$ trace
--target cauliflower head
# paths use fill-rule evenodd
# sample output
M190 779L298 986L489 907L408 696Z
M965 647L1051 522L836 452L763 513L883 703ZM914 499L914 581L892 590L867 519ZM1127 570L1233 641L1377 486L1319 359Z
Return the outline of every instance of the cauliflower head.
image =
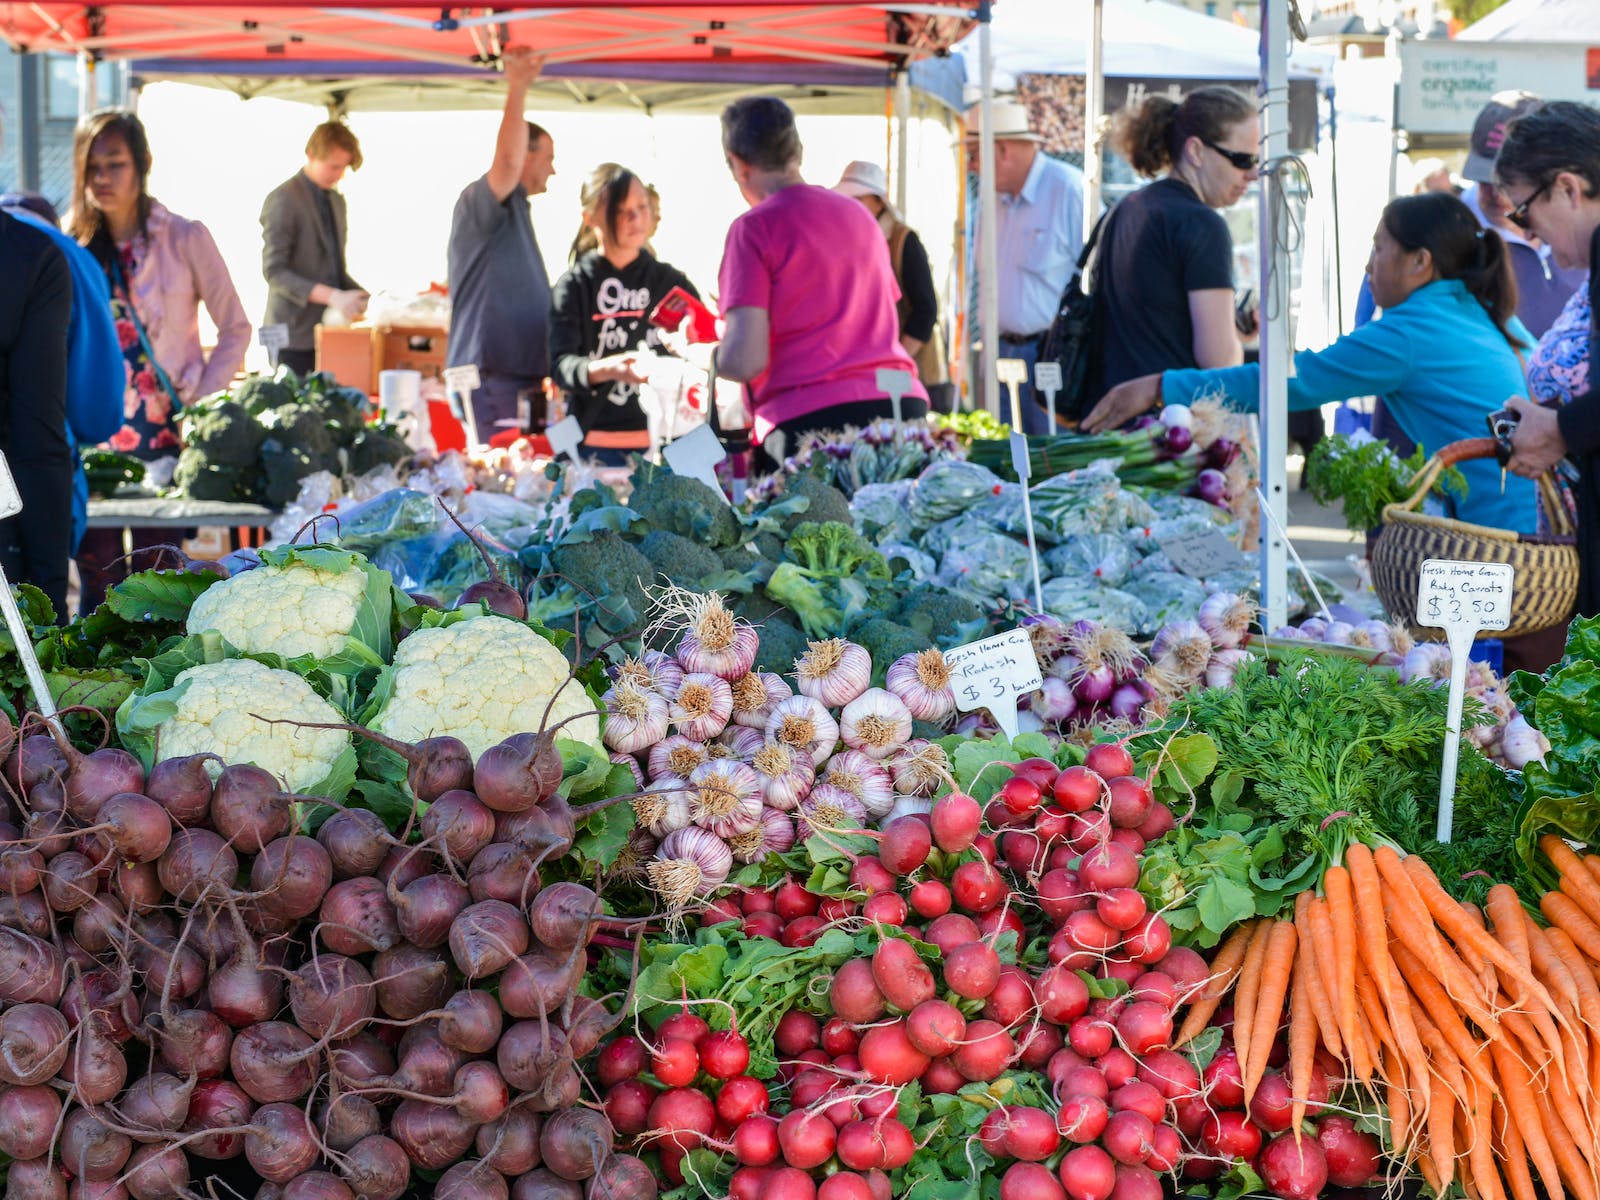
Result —
M261 566L216 583L197 598L187 616L186 631L190 635L213 630L238 649L252 653L274 653L290 658L306 655L327 659L344 648L365 595L367 578L359 571L339 571L297 564L283 567Z
M578 681L569 682L572 667L557 648L526 625L498 616L486 615L412 632L400 644L377 692L386 697L376 715L365 718L377 732L412 743L428 736L451 735L465 742L474 757L513 734L538 731L545 723L545 710L553 694L557 694L548 719L551 726L572 715L588 712L559 729L557 737L599 746L599 723L592 700Z
M176 711L156 727L157 758L162 759L212 752L230 764L249 763L275 774L289 791L311 791L335 772L342 756L354 754L349 733L335 729L311 729L268 722L275 719L338 724L344 718L300 676L248 659L230 659L191 667L178 674L170 691L176 694Z

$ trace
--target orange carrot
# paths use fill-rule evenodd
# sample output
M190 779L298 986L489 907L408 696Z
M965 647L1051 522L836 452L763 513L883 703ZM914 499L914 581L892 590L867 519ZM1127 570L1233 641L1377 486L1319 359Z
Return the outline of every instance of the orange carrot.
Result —
M1390 986L1389 960L1386 945L1385 923L1378 876L1370 849L1359 843L1353 843L1346 849L1345 864L1350 873L1355 910L1356 926L1362 957L1372 975L1380 996L1388 1001Z
M1256 1003L1260 988L1262 971L1273 922L1269 919L1262 919L1253 929L1241 968L1234 996L1233 1044L1240 1064L1241 1076L1246 1078L1247 1064L1253 1038Z
M1383 886L1392 945L1404 946L1432 973L1452 1002L1485 1031L1492 1034L1497 1027L1497 1019L1483 994L1483 977L1473 972L1459 956L1455 947L1440 938L1431 918L1424 912L1419 919L1411 909L1398 901L1385 879Z
M1261 980L1252 1015L1249 1062L1243 1074L1246 1102L1253 1097L1256 1087L1265 1074L1272 1047L1281 1026L1296 954L1297 935L1292 921L1280 920L1271 923L1262 967Z
M1223 943L1212 962L1210 977L1188 1009L1184 1020L1174 1040L1174 1046L1181 1046L1204 1030L1225 996L1235 983L1255 922L1247 921L1236 928Z
M1514 889L1504 884L1498 884L1490 888L1487 899L1487 913L1493 924L1494 935L1514 954L1525 969L1532 970L1532 959L1526 931L1525 917L1521 902Z
M1498 1156L1504 1172L1509 1192L1513 1200L1537 1200L1538 1196L1529 1167L1530 1160L1515 1122L1511 1120L1504 1101L1497 1096L1492 1115L1498 1141Z
M1503 1039L1492 1039L1490 1044L1499 1083L1499 1094L1520 1137L1527 1156L1534 1164L1551 1200L1564 1200L1565 1195L1555 1157L1545 1130L1545 1122L1527 1069L1514 1049Z
M1430 1016L1443 1038L1468 1072L1487 1086L1492 1086L1482 1042L1469 1031L1440 984L1408 949L1396 943L1391 945L1393 959L1416 999L1418 1008Z
M1492 1090L1484 1086L1469 1072L1463 1078L1465 1093L1465 1111L1463 1115L1467 1124L1466 1154L1470 1171L1470 1176L1485 1200L1506 1200L1493 1154L1491 1100Z
M1354 1049L1346 1043L1346 1031L1340 1020L1339 992L1340 972L1336 960L1337 952L1327 900L1313 896L1307 906L1307 914L1310 943L1319 949L1313 954L1315 971L1311 979L1314 1003L1332 1019L1323 1028L1325 1046L1337 1056L1351 1058ZM1334 1036L1330 1041L1328 1025L1332 1026Z
M1387 1078L1386 1092L1389 1115L1389 1152L1409 1165L1413 1156L1413 1147L1409 1132L1412 1115L1410 1108L1409 1095L1405 1084L1403 1067L1398 1054L1390 1043L1384 1043L1381 1052Z
M1547 1091L1538 1094L1551 1149L1563 1179L1571 1191L1581 1200L1595 1200L1598 1195L1593 1167L1584 1157L1579 1148L1580 1144L1561 1118L1567 1115L1561 1112L1562 1106L1553 1092ZM1587 1136L1592 1146L1592 1134Z
M1583 859L1561 838L1553 834L1545 834L1539 840L1539 847L1560 874L1560 891L1580 907L1591 922L1600 923L1600 883L1585 865Z
M1600 962L1600 929L1569 896L1562 892L1548 892L1540 900L1540 910L1550 922L1563 930L1588 959Z
M1428 1076L1429 1100L1427 1131L1429 1150L1436 1171L1446 1183L1456 1175L1455 1160L1454 1124L1457 1105L1464 1103L1465 1089L1460 1068L1444 1039L1419 1010L1415 1016L1419 1039L1429 1052L1432 1070Z
M1558 927L1544 930L1544 935L1551 948L1565 963L1578 991L1578 1008L1584 1024L1588 1027L1591 1044L1589 1085L1591 1097L1600 1099L1600 988L1580 952L1567 934Z
M1487 963L1481 956L1467 946L1457 946L1456 950L1469 971L1482 981L1482 989L1479 998L1486 1001L1496 995L1499 989L1499 983L1492 964ZM1488 927L1484 913L1477 906L1470 904L1462 904L1462 910L1480 930L1487 932Z
M1307 947L1301 942L1300 951L1296 956L1293 971L1289 1034L1289 1061L1292 1102L1291 1128L1298 1144L1307 1107L1318 1034L1318 1028L1309 982L1316 969L1306 953Z
M1297 960L1303 961L1305 969L1304 985L1306 992L1305 1006L1309 1009L1322 1043L1336 1057L1342 1056L1342 1043L1332 1004L1324 989L1321 962L1331 951L1331 946L1325 947L1318 953L1315 931L1312 925L1311 912L1314 896L1309 891L1300 893L1296 901Z
M1362 1082L1370 1082L1375 1064L1369 1058L1365 1044L1356 1034L1358 1023L1355 982L1358 946L1352 888L1348 871L1342 866L1332 866L1325 872L1324 883L1331 932L1333 937L1334 963L1337 973L1337 986L1331 997L1335 1004L1342 1038L1349 1049L1351 1065Z
M1381 846L1372 853L1372 861L1382 882L1409 919L1408 925L1423 932L1423 944L1417 949L1424 951L1419 955L1441 977L1443 970L1437 960L1441 950L1439 938L1422 900L1394 848L1389 846Z

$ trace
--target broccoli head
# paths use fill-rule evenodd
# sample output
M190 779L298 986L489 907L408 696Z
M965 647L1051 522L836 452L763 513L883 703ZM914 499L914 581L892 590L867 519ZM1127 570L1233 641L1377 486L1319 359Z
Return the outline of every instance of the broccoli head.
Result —
M237 467L211 464L203 451L193 447L186 447L179 455L173 478L173 485L187 496L196 500L229 502L249 500L249 490L245 481L254 476L254 469L243 470Z
M340 385L330 376L319 373L307 377L300 398L302 404L316 410L331 427L336 439L342 444L347 444L366 428L373 408L365 392Z
M894 620L915 631L925 639L925 644L935 644L945 649L979 639L990 631L991 620L977 603L963 595L933 586L921 586L910 591L892 613Z
M803 470L790 477L785 486L781 499L804 497L810 502L804 513L792 513L784 523L785 533L791 533L801 522L838 522L848 525L853 523L848 499L843 493L810 470Z
M326 419L317 408L291 403L261 412L256 419L268 438L302 451L312 459L322 459L337 447Z
M378 467L393 465L402 461L412 453L410 446L396 430L387 426L374 426L359 431L349 445L348 454L348 466L350 474L359 476Z
M874 682L881 687L888 666L908 654L913 654L931 648L930 638L884 616L873 616L855 623L850 632L851 639L867 649L872 659Z
M299 493L301 480L323 470L339 475L340 467L336 452L330 448L319 452L272 437L263 444L260 455L261 471L261 496L264 503L273 508L281 508L294 501Z
M699 481L640 460L636 464L632 493L627 504L655 529L675 533L715 550L737 544L743 537L744 529L738 517L724 497Z
M787 674L793 671L797 659L807 651L807 641L791 624L779 618L768 618L762 622L759 628L758 652L752 669L757 671Z
M646 535L638 544L639 551L652 563L656 572L679 586L691 587L705 579L724 570L723 562L717 553L687 538L666 530L656 529Z
M233 400L186 411L182 420L182 431L185 447L196 451L203 463L212 467L249 469L255 466L265 432L251 417L244 405Z
M554 582L569 584L578 591L580 606L612 634L621 634L641 629L647 618L651 602L644 588L655 576L655 566L639 550L613 531L602 529L593 532L585 541L563 543L550 552L551 567L561 578Z
M883 555L846 523L835 521L806 521L795 527L785 546L787 556L795 564L812 574L887 580L892 577Z
M294 405L297 401L296 390L290 375L282 379L261 375L251 375L231 389L230 393L234 402L240 405L252 416L287 405Z

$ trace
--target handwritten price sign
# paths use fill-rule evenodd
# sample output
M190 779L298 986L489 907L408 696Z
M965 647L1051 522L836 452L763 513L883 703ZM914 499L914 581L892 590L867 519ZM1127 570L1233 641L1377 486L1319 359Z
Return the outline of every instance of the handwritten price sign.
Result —
M1017 702L1021 697L1042 687L1042 674L1028 631L1016 629L946 651L944 657L949 670L957 709L962 713L986 707L1010 740L1018 735Z

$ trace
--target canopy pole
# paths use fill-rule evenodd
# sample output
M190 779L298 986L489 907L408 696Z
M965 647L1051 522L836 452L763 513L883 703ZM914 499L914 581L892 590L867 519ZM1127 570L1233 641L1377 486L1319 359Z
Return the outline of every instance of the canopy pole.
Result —
M1087 242L1102 207L1103 166L1100 142L1098 134L1104 111L1103 0L1093 0L1085 94L1083 242Z
M1287 60L1288 38L1288 0L1264 0L1261 11L1261 60L1262 122L1265 142L1259 206L1261 326L1260 335L1260 466L1265 503L1260 518L1260 565L1262 621L1269 632L1285 624L1287 613L1287 496L1285 484L1287 449L1287 391L1290 361L1289 260L1286 223L1289 200L1285 185L1289 152Z
M77 81L79 92L79 105L80 117L86 117L95 111L98 106L96 63L92 55L87 52L80 52L77 57Z
M911 102L909 71L903 68L896 75L894 92L896 148L895 169L895 204L902 217L906 214L908 190L909 150L908 144Z
M998 253L993 116L993 68L990 0L981 0L978 7L980 72L979 201L979 230L978 265L980 336L979 367L983 407L998 419L1001 413L997 358L999 336L998 307Z

